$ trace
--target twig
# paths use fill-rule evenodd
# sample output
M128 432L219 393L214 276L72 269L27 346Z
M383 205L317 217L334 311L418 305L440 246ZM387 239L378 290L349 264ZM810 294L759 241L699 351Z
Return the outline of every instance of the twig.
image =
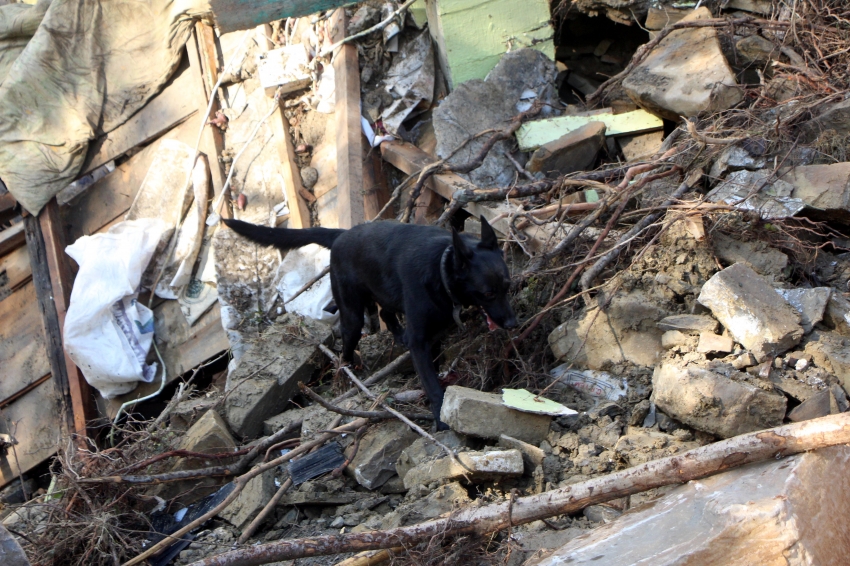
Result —
M289 489L293 483L291 478L287 478L274 495L253 521L247 526L237 541L237 544L244 544L253 534L275 508L277 504L283 496Z
M680 484L744 465L850 442L850 413L842 413L739 436L610 474L540 494L480 507L469 507L447 517L415 525L387 530L279 541L236 550L194 562L189 566L252 566L297 558L392 547L415 545L434 536L492 533L507 528L509 508L513 527L559 515L576 513L585 507L664 486Z
M307 395L311 399L323 407L331 411L342 415L360 418L379 419L386 419L395 418L394 414L384 411L362 411L342 408L332 404L316 393L302 382L299 382L298 386L303 394ZM400 413L411 419L435 420L433 415L424 413Z
M744 140L746 138L717 138L711 137L701 134L698 132L694 123L686 118L682 117L689 133L697 142L707 145L731 145Z
M119 474L128 474L147 467L159 461L170 458L179 457L189 459L204 459L215 460L233 458L247 454L252 448L244 448L240 450L228 453L216 453L210 454L185 450L174 450L159 454L125 468L117 472Z
M517 172L524 176L528 181L534 181L534 176L528 171L513 157L509 151L504 151L503 154L511 163L515 168Z
M408 0L385 19L377 24L358 33L343 39L322 50L316 57L324 57L331 53L343 45L354 40L365 36L382 29L391 23L396 16L413 4L417 0Z

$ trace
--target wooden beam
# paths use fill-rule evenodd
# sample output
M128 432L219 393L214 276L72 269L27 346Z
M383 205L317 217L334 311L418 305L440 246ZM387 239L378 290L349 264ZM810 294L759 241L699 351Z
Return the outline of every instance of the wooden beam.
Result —
M342 46L335 52L333 62L335 82L335 107L337 158L337 209L340 228L350 228L365 221L363 162L360 105L360 76L357 47L350 43ZM336 42L345 38L347 31L347 19L344 8L336 9L330 20L331 32L331 41Z
M24 244L26 238L24 233L25 231L23 222L20 222L0 232L0 256L7 254Z
M20 247L12 252L0 257L0 301L4 300L14 291L31 279L31 268L29 262L28 252L25 247Z
M378 148L372 148L364 138L362 143L363 151L363 182L364 204L364 213L366 220L373 220L392 196L383 169L383 163ZM382 218L392 218L392 210L388 210Z
M269 119L278 149L285 193L290 212L288 227L293 228L307 228L311 226L310 217L310 212L305 201L301 196L306 190L303 186L299 170L295 160L294 146L289 133L289 124L285 117L282 106Z
M56 311L62 343L62 353L67 376L73 419L73 430L77 435L87 436L87 424L98 417L93 390L84 377L82 373L64 349L64 324L74 279L65 250L66 244L56 199L54 197L42 210L39 216L52 289L52 296Z
M290 17L298 17L357 3L356 0L287 0L283 1L269 0L212 0L210 4L218 27L223 33L252 28L258 25Z

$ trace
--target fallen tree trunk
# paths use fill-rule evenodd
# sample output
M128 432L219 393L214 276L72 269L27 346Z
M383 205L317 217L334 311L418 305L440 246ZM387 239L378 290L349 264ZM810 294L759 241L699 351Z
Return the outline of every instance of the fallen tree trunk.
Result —
M415 545L434 536L490 533L510 527L559 515L577 512L585 507L655 488L702 478L734 467L835 445L850 443L850 413L843 413L739 436L601 477L537 495L519 498L514 501L463 509L449 517L410 526L381 531L280 541L235 550L193 563L189 566L252 566L304 557Z

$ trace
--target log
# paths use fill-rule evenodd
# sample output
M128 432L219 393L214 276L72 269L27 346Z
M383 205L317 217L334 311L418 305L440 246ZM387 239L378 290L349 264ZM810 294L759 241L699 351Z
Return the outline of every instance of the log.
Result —
M850 413L842 413L821 418L743 435L617 472L544 493L480 507L470 507L446 517L419 524L382 531L278 541L236 550L194 562L189 566L252 566L305 557L414 545L435 536L441 537L475 533L484 534L559 515L575 513L588 506L664 486L683 483L747 464L835 445L850 443Z

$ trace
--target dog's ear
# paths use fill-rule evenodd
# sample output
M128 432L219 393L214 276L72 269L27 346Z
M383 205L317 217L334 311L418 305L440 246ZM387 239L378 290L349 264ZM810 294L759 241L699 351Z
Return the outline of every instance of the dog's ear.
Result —
M494 250L498 250L498 240L495 232L483 215L480 216L481 230L481 235L480 246L485 249Z
M471 250L463 240L456 230L452 227L452 235L454 251L454 263L456 268L460 269L465 267L472 258L473 254L473 250Z

